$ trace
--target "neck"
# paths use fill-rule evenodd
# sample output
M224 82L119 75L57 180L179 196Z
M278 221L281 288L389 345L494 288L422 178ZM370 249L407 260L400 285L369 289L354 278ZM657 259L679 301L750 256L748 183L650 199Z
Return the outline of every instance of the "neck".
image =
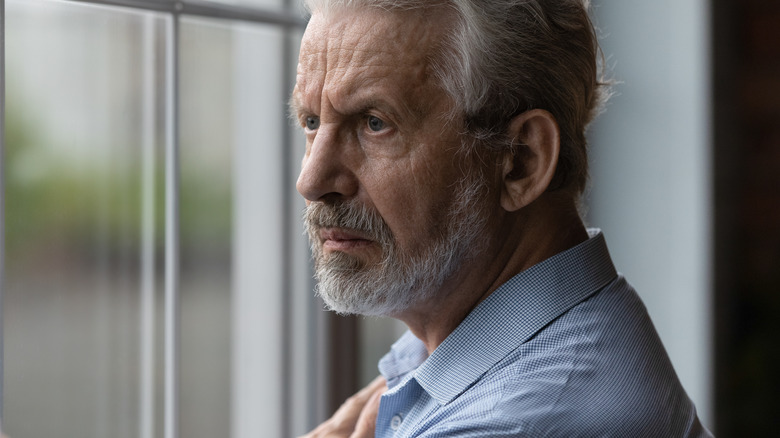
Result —
M546 193L533 203L517 212L500 212L491 224L486 247L480 254L465 262L455 275L445 283L435 298L396 317L405 323L415 335L425 344L430 355L477 305L499 287L517 274L537 264L586 240L588 236L571 197L560 194Z

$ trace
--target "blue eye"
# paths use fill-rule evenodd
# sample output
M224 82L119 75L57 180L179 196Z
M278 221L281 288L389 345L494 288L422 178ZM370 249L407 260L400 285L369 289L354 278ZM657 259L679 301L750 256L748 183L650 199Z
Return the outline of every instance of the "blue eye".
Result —
M319 117L311 116L307 116L305 121L306 127L306 128L310 130L314 130L318 129L320 124L320 121Z
M385 122L378 118L374 116L369 116L367 121L369 129L375 132L378 132L385 128Z

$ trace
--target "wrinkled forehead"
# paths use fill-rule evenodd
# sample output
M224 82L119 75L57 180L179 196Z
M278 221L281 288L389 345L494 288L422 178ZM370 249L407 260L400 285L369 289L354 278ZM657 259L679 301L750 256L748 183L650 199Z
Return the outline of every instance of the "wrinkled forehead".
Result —
M388 11L374 8L363 7L350 9L344 8L314 11L301 43L301 52L299 62L299 72L330 70L361 66L378 66L387 65L410 66L427 64L433 53L437 49L443 33L442 18L432 10L403 11L399 10Z

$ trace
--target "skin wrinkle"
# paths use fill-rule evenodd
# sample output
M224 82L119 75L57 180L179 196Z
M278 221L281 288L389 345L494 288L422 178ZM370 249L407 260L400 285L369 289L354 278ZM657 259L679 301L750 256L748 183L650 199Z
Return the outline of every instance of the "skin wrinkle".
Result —
M358 48L347 50L343 48L344 35L351 32L345 32L343 26L333 32L338 35L343 35L337 39L336 50L336 67L326 73L325 79L319 84L310 87L307 79L299 76L299 88L295 95L295 102L298 112L305 110L316 115L318 111L309 111L309 107L323 107L321 102L314 102L314 105L306 105L301 103L301 95L311 94L318 95L310 92L310 88L321 88L321 96L331 104L327 106L327 111L333 111L338 115L348 114L355 111L349 103L349 98L365 94L378 95L371 88L369 78L383 79L397 66L371 61L378 56L369 56L365 58L346 57L342 56L342 52L369 53ZM395 121L398 126L405 128L409 121L419 122L419 111L408 110L408 105L398 103L413 100L407 98L412 95L418 94L421 88L428 85L428 75L424 72L427 68L418 68L414 75L407 74L408 79L407 83L414 83L416 78L425 82L419 86L407 91L403 97L392 102L398 106L407 107L403 122ZM329 90L328 85L336 74L343 76L347 85L341 92ZM305 55L305 59L322 58L326 64L331 64L331 60L321 52ZM385 67L372 76L364 73L371 69L365 65ZM316 63L309 61L306 67L309 71L323 71L316 67ZM413 38L409 37L405 44L411 44ZM334 45L328 42L328 51ZM322 38L322 35L315 35L316 38ZM370 100L367 105L371 105Z
M317 62L311 62L312 58L322 57L327 73L323 83L331 82L336 74L352 78L354 83L352 89L345 89L343 95L353 95L357 89L362 88L373 79L382 80L398 66L394 64L386 64L380 61L387 55L393 53L388 50L377 49L373 47L369 50L364 50L359 47L343 47L344 41L351 35L359 34L361 40L375 38L379 31L370 26L365 32L354 31L345 23L341 23L339 27L332 32L340 37L327 39L325 35L318 34L311 37L328 41L325 51L304 55L307 60L306 66L309 71L323 71L316 67ZM407 72L407 84L421 84L406 94L414 94L419 93L421 88L427 86L431 76L429 63L418 58L406 64L418 66L414 72ZM383 40L397 39L402 46L413 47L418 43L432 37L426 26L419 26L416 32L403 33L397 29L388 36L382 35ZM411 108L405 104L413 99L400 99L401 105L409 116L409 120L416 121L424 110L423 108ZM335 66L331 66L333 60L326 56L329 52L336 55ZM336 95L330 99L338 103L342 96ZM377 67L383 67L387 70L377 70ZM356 54L365 55L364 57L355 57ZM364 74L375 70L374 74Z

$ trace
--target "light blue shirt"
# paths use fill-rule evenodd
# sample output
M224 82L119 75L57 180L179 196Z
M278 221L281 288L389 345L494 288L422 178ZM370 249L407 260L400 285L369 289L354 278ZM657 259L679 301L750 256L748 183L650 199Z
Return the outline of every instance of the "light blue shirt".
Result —
M700 423L694 406L681 385L643 304L632 287L615 271L602 234L597 230L589 230L590 239L517 275L479 304L429 357L421 341L408 332L398 340L378 365L388 382L389 391L382 396L375 437L707 437L712 436Z

